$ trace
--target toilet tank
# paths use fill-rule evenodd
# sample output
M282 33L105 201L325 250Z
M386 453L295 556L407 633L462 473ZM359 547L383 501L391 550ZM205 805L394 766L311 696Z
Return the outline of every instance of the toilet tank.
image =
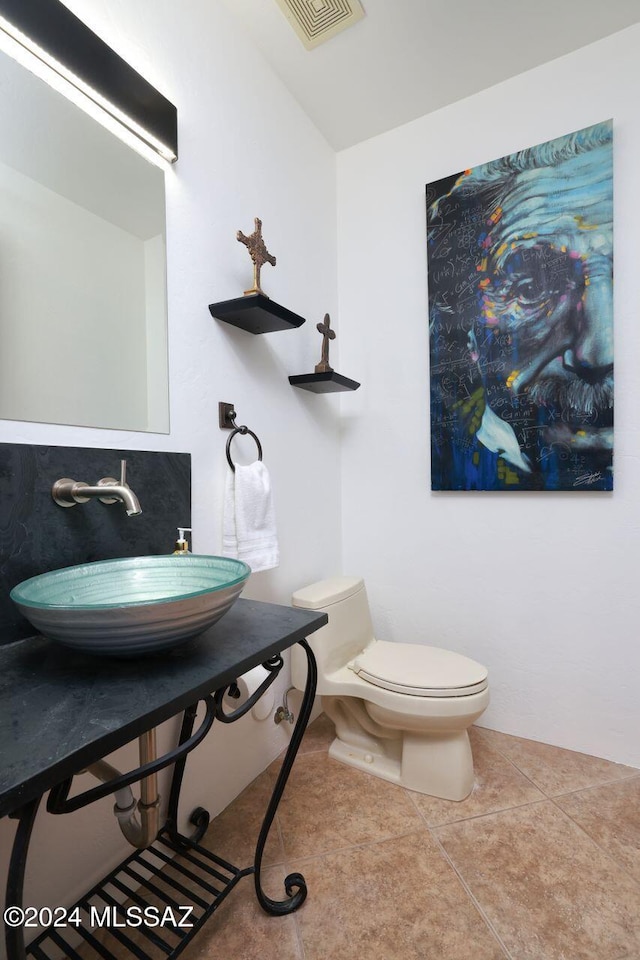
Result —
M314 653L318 666L318 693L322 693L323 678L344 666L366 647L374 637L365 585L361 578L347 577L336 577L314 583L295 592L292 597L292 606L328 613L329 623L306 639ZM292 647L291 656L292 682L296 688L304 690L307 672L306 654L297 644Z

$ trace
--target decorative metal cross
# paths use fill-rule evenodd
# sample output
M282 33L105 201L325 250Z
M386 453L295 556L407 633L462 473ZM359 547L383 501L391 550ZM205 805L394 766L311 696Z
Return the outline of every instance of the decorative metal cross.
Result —
M323 336L323 340L321 360L315 367L315 373L328 373L334 371L329 362L329 341L335 339L336 335L335 331L330 328L330 316L327 312L324 317L324 322L317 324L316 328Z
M262 222L259 218L255 218L255 229L253 234L246 236L242 231L238 230L237 235L237 240L246 246L253 262L254 267L253 286L251 289L244 291L245 295L249 295L258 293L267 296L260 286L260 271L265 262L275 266L276 264L276 257L271 255L268 251L262 237Z

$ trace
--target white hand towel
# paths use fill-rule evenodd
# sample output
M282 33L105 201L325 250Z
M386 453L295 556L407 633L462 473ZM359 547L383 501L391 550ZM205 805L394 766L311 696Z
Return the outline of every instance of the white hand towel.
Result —
M236 465L235 472L229 470L226 478L223 529L223 555L243 560L256 572L276 567L279 563L279 551L269 473L261 460L248 465Z

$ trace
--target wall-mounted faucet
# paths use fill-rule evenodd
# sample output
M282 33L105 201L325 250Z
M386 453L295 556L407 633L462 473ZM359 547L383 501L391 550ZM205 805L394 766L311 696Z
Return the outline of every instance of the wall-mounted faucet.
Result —
M62 478L55 482L52 488L52 497L57 504L63 507L72 507L79 503L84 503L93 498L98 498L102 503L109 504L120 501L124 504L128 516L134 516L143 513L138 499L126 482L126 460L122 459L121 464L121 473L119 481L111 477L107 477L100 480L93 486L68 478Z

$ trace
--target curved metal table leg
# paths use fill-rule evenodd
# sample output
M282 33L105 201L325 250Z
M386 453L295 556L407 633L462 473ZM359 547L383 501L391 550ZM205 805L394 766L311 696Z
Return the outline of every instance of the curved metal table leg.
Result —
M264 893L261 883L261 868L264 849L269 832L307 725L314 701L317 681L317 668L314 655L306 640L299 641L306 653L308 670L305 689L299 716L263 821L257 844L254 865L254 880L257 899L264 910L273 915L283 915L293 912L301 906L308 894L304 877L299 873L289 874L285 880L285 888L288 898L282 901L273 900Z
M26 862L30 839L41 797L39 797L23 806L10 816L17 818L19 822L13 845L8 873L6 893L6 908L14 907L21 911L23 904L23 891ZM22 923L12 927L5 921L5 938L8 960L25 960L26 955L25 948L23 927Z
M177 826L179 802L187 754L175 763L171 784L168 807L167 820L165 826L172 840L176 843L182 843L184 838L179 834ZM189 820L196 829L188 839L198 843L208 828L210 817L208 811L201 807L197 807L191 814ZM192 734L198 707L198 702L184 711L179 742L179 747L188 740Z

